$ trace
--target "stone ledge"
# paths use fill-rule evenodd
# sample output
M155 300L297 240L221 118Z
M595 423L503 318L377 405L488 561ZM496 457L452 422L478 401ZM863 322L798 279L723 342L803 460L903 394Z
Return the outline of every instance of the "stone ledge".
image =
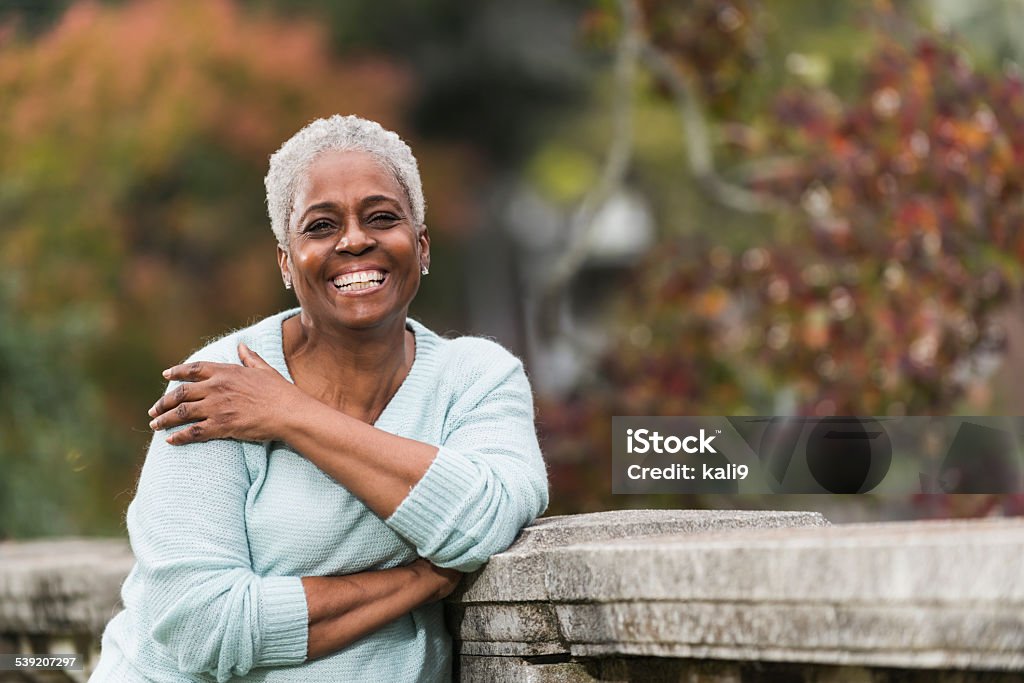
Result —
M926 522L713 531L713 524L700 525L701 533L672 533L638 539L594 540L531 551L515 550L495 558L498 566L483 569L471 586L453 601L453 624L461 638L460 651L464 656L528 656L562 654L576 661L629 657L696 658L737 661L798 662L843 666L1024 671L1024 520L997 519L954 522Z
M524 530L514 544L505 552L493 557L485 567L465 580L451 601L460 604L503 602L544 601L548 596L548 588L544 578L551 575L551 568L547 566L547 557L554 552L594 543L602 544L616 540L631 541L639 538L660 537L688 537L698 534L744 529L761 530L828 526L828 522L820 513L796 511L714 511L692 510L626 510L544 518Z
M874 669L852 666L652 658L638 657L614 659L594 659L578 662L549 662L511 657L486 657L462 656L457 680L466 683L514 682L519 683L790 683L1020 683L1020 675L1013 673L982 671L909 671L901 669Z
M789 528L799 526L827 526L828 522L820 513L799 511L697 510L622 510L573 515L554 516L539 519L532 525L524 529L513 545L503 555L520 554L593 541L605 541L671 534L689 534L730 529L767 528Z
M50 634L54 635L85 634L99 635L109 619L120 610L119 588L133 565L133 557L127 541L107 539L63 539L23 542L0 542L0 633L21 634Z
M756 670L798 671L786 681L900 681L1018 681L1024 668L1024 520L999 519L958 522L922 522L831 526L818 514L774 512L625 511L543 519L524 531L516 544L466 581L466 586L449 599L450 621L465 681L577 681L646 680L647 673L664 672L664 679L724 683L770 680L747 673ZM0 634L97 637L119 606L118 589L133 564L129 547L124 541L75 539L0 544Z

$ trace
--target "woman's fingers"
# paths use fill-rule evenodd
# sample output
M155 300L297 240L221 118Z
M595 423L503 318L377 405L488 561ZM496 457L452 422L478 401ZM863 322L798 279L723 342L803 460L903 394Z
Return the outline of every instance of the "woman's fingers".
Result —
M265 360L254 351L250 349L245 343L239 343L238 348L239 357L244 366L251 368L265 368L274 369Z
M197 401L203 399L207 394L206 387L200 383L183 383L170 392L162 396L151 408L148 413L151 417L156 418L167 412L175 409L180 405L190 401Z
M148 425L155 431L168 429L207 418L201 399L194 401L186 401L178 403L171 408L157 415Z
M455 590L464 575L456 570L438 567L429 561L422 558L418 559L409 565L427 584L430 588L431 594L431 602L445 598Z
M194 423L185 428L174 433L167 437L166 442L169 444L178 446L193 443L207 441L219 437L214 433L212 423L208 420L202 420Z
M295 389L281 374L245 345L239 343L238 352L243 365L199 361L171 367L163 373L166 378L181 382L156 402L149 410L150 427L156 431L186 426L167 441L176 444L223 438L233 438L245 440L266 440L275 434L268 426L276 425L277 411L286 394Z
M216 371L223 368L236 367L230 364L199 361L174 366L163 371L162 374L164 378L171 380L197 382L208 378Z

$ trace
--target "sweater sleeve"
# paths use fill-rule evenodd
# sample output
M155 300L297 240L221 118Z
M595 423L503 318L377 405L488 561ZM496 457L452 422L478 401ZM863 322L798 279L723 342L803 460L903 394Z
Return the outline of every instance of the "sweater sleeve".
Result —
M493 555L506 549L522 529L546 509L548 502L547 474L536 435L532 392L521 363L501 348L501 353L479 379L470 386L453 410L454 425L440 446L433 462L426 473L385 523L415 545L419 554L437 565L469 572L476 570Z
M126 590L125 601L135 603L150 636L167 650L184 673L208 673L220 681L245 674L253 667L295 664L305 660L308 634L307 605L300 577L260 577L252 571L245 524L245 503L250 483L241 443L227 439L174 447L165 443L168 431L160 431L153 438L127 520L136 565Z

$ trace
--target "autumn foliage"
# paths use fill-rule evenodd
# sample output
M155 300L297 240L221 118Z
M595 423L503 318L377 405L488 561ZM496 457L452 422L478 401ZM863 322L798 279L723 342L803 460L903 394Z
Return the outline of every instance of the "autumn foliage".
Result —
M38 513L49 505L74 510L78 492L100 491L107 508L124 506L116 492L131 490L147 434L145 408L161 390L159 368L180 359L208 337L244 323L255 310L268 312L288 306L276 269L273 238L265 215L262 180L269 154L297 129L316 116L353 111L401 130L400 112L411 85L405 71L383 58L338 59L316 24L244 12L233 2L146 0L112 7L93 3L75 3L52 29L29 41L7 32L0 49L0 322L8 323L0 336L0 466L6 474L0 492L0 537L12 527L24 533L97 528L85 504L76 518ZM105 508L95 512L99 520L116 520L120 512Z
M764 239L746 249L733 249L701 239L672 237L663 241L636 270L618 313L621 332L602 360L599 378L563 405L548 410L549 452L562 459L552 476L594 509L611 502L598 493L609 464L608 415L716 415L796 413L807 415L947 414L963 410L966 391L987 382L1003 356L1005 339L995 315L1021 286L1024 263L1024 84L1016 74L978 72L953 41L922 31L909 45L882 38L867 60L859 92L846 99L825 88L794 87L779 94L759 135L765 140L763 172L752 174L751 188L783 201L790 209L765 221ZM602 454L584 465L573 458L579 452Z

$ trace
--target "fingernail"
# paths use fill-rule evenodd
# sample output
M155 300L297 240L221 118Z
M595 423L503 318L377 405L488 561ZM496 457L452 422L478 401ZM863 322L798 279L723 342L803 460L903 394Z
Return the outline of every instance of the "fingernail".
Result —
M149 423L149 427L152 429L156 429L157 422L158 421L154 420Z
M156 417L156 411L155 406L150 408L147 414L151 417Z
M171 373L170 369L166 369L161 373L164 378L169 378Z

